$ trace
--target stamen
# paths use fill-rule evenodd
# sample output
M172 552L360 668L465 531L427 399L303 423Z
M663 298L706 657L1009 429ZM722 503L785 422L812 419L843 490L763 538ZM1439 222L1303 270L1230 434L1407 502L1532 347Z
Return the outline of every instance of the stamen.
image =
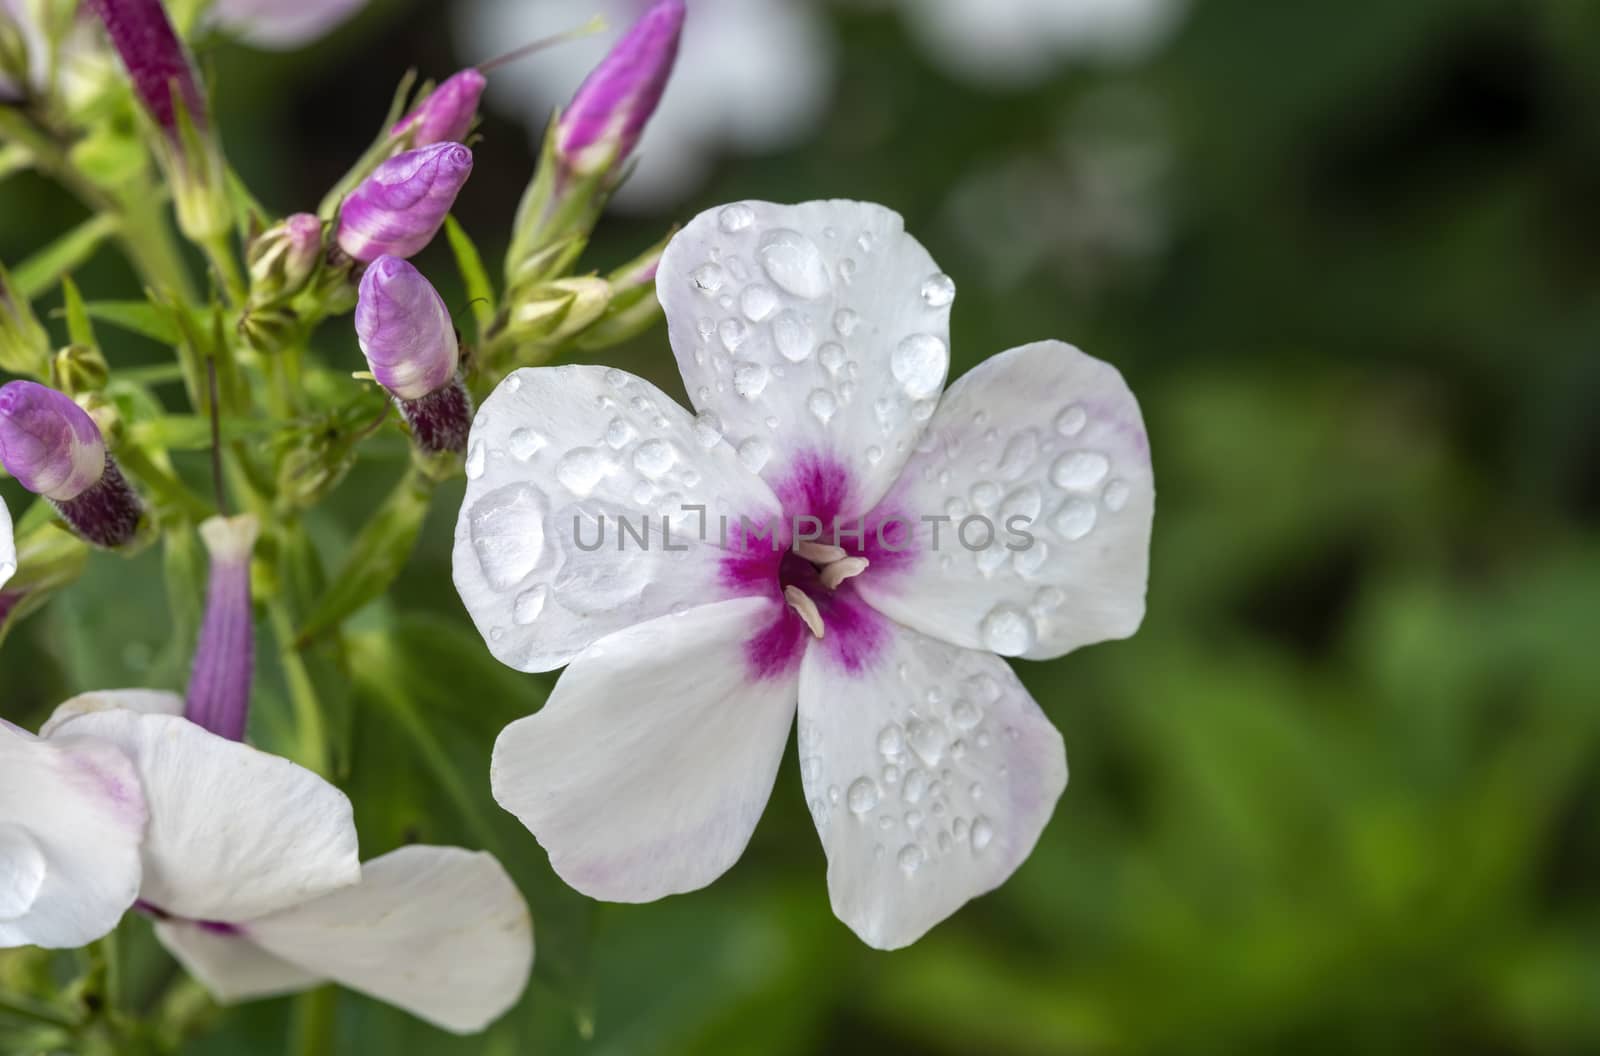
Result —
M869 560L863 557L847 557L827 565L821 569L820 579L828 590L836 590L843 581L861 574L869 567Z
M792 549L800 557L816 565L828 565L844 559L849 555L843 548L810 540L803 540L795 542Z
M801 618L816 638L821 639L824 635L824 627L820 613L816 605L803 590L794 586L785 586L784 595L789 605Z

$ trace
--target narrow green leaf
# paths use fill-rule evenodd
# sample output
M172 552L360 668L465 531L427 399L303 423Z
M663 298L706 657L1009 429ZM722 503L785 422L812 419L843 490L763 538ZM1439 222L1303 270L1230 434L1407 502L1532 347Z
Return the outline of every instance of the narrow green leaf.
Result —
M79 289L69 275L62 275L61 282L64 299L64 309L70 341L74 344L92 348L96 343L91 322Z
M451 214L446 219L446 233L469 299L469 306L475 319L477 335L480 343L494 318L496 303L496 295L480 254L469 236Z
M118 226L118 218L110 214L102 214L91 218L68 232L24 261L14 272L14 283L23 296L31 300L37 298L58 282L63 275L78 268L90 258L104 241L116 233Z
M337 626L360 609L385 593L402 571L414 547L427 512L432 487L419 473L410 471L355 540L349 556L299 633L299 641L304 644Z
M182 451L197 451L210 450L212 443L210 418L203 415L164 415L132 423L129 427L128 437L131 442L146 447ZM265 419L245 419L232 418L221 421L221 430L224 441L248 439L271 433L278 423Z
M181 339L181 333L169 313L145 301L101 301L87 303L85 307L90 317L131 333L137 334L166 345L176 345Z

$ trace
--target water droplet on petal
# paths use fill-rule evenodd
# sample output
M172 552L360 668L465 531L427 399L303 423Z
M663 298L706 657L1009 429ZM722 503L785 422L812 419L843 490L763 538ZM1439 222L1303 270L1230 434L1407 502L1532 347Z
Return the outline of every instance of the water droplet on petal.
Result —
M758 255L764 270L775 284L792 295L809 300L818 299L832 288L827 265L818 246L804 235L790 229L778 229L770 232L762 239Z
M756 361L742 361L735 366L733 373L733 387L737 395L748 400L756 400L765 389L770 377L770 372L766 365Z
M837 411L837 402L832 393L824 389L817 389L810 394L807 401L808 409L819 421L826 425Z
M994 836L994 830L991 822L985 817L980 816L973 821L971 827L971 844L974 851L981 851L991 843Z
M848 308L841 308L834 314L833 323L835 330L842 336L847 338L851 336L860 323L860 317L858 313Z
M542 493L531 484L519 483L490 492L474 504L469 515L469 534L483 574L495 590L508 590L534 571L543 553L546 504Z
M926 279L921 288L921 297L928 306L934 308L942 308L952 303L956 293L955 282L947 275L939 273Z
M677 461L677 451L669 442L655 438L642 444L636 450L633 457L633 466L640 474L653 479L663 477Z
M737 453L741 461L750 471L759 473L770 458L771 451L764 442L756 438L752 438L745 441L738 446Z
M465 461L465 474L469 480L475 480L482 477L486 469L487 451L483 441L479 440L473 443Z
M513 606L513 620L517 625L526 626L535 622L543 610L548 594L547 586L539 585L518 595Z
M722 442L722 424L718 416L711 412L704 412L697 417L694 427L697 440L706 449L714 448Z
M921 333L907 336L896 347L891 358L891 370L894 377L914 399L923 399L937 394L943 382L948 365L948 348L941 339L930 334Z
M856 814L864 814L873 809L879 801L880 793L876 783L869 778L863 777L853 782L848 789L846 801L849 809Z
M745 323L738 319L729 318L718 324L717 332L720 340L726 350L731 353L736 352L743 344L748 336L749 330Z
M771 288L761 283L755 283L746 287L740 297L740 310L750 321L759 322L767 318L777 308L778 302L777 296Z
M1058 487L1077 489L1091 488L1100 482L1109 471L1110 465L1106 456L1098 452L1086 451L1076 451L1064 454L1055 461L1051 469L1051 479Z
M1080 540L1089 534L1094 527L1097 516L1096 506L1090 501L1082 498L1075 498L1067 501L1051 518L1051 526L1056 533L1069 542Z
M814 336L810 323L802 316L791 310L786 310L775 317L771 323L774 343L779 353L790 362L797 363L804 361L811 355L814 345Z
M721 267L713 263L707 263L693 270L690 275L692 285L695 290L708 295L713 294L722 288L726 280L725 273Z
M1069 406L1060 412L1055 421L1055 427L1060 434L1067 437L1072 437L1078 434L1085 426L1087 419L1086 411L1080 406L1075 404Z
M612 419L608 425L605 437L606 442L612 449L620 449L628 445L637 435L636 429L626 418L617 417Z
M599 450L591 448L577 448L569 452L557 465L556 474L561 484L579 498L587 497L604 478L614 470L614 464Z
M1102 498L1107 509L1113 513L1120 512L1126 505L1131 495L1131 488L1125 481L1118 479L1112 481L1106 485Z
M823 366L831 372L836 373L845 363L845 349L837 343L830 342L823 345L819 352L819 360Z
M724 232L731 234L741 231L747 228L754 222L755 216L753 209L744 203L734 203L723 208L719 214L719 225Z
M877 738L877 746L880 753L887 757L898 755L903 749L904 745L903 732L897 724L890 724L880 731Z
M1025 429L1018 433L1008 442L997 470L1004 480L1014 480L1026 473L1033 465L1038 456L1038 439L1033 429Z
M920 844L907 844L900 849L897 856L897 860L901 869L908 873L914 873L925 863L926 855Z
M508 444L511 455L520 461L527 461L536 455L539 450L546 446L546 439L535 431L526 427L513 430L509 437Z
M993 607L983 618L979 628L981 640L988 649L1003 656L1019 656L1031 649L1036 641L1036 628L1033 620L1026 610L1008 603L1002 603Z

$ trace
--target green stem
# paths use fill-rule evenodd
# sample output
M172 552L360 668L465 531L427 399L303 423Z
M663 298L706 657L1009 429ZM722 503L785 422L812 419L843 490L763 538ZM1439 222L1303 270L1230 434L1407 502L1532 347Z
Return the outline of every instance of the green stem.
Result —
M326 985L300 995L296 1000L294 1027L290 1041L289 1056L334 1056L336 1039L338 993L334 987Z
M9 1015L74 1031L80 1026L79 1022L65 1013L49 1006L18 995L11 995L0 993L0 1015Z
M212 267L216 272L227 292L230 303L236 307L243 304L248 296L248 287L242 270L236 258L228 235L221 235L207 240L202 247Z
M288 686L299 738L298 762L325 777L330 773L325 722L317 692L305 663L296 646L296 625L281 594L267 603L268 613Z

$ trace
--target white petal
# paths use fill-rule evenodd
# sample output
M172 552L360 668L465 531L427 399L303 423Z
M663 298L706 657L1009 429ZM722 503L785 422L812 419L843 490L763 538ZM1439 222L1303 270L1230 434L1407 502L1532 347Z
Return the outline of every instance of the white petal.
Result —
M467 489L457 524L453 568L457 590L496 658L525 672L557 668L608 633L675 611L737 595L720 586L719 516L763 521L777 514L777 501L761 480L741 466L733 450L652 384L617 370L588 365L518 370L499 386L476 414L469 447ZM621 517L638 533L646 516L651 530L645 545L618 528ZM685 507L705 506L706 543L701 540L702 515ZM671 515L671 538L662 538L662 517Z
M793 673L762 678L751 673L745 643L781 603L747 597L651 621L607 637L574 660L541 711L507 727L497 740L490 775L495 798L534 833L567 883L591 897L620 902L642 902L703 887L727 870L741 855L769 797L795 709L796 691Z
M109 740L133 758L145 788L151 818L144 848L144 878L141 897L167 913L193 920L232 922L248 920L356 882L360 875L357 840L349 801L342 792L317 775L289 761L214 735L180 717L113 710L75 717L63 733Z
M1008 351L983 363L953 384L884 510L899 510L917 522L914 559L893 575L859 577L857 589L870 604L906 625L959 645L1036 659L1055 657L1085 644L1132 635L1143 619L1154 492L1148 442L1137 403L1116 369L1060 342L1043 342ZM921 518L948 516L941 526Z
M835 914L871 946L889 950L910 944L969 900L1002 884L1030 853L1068 780L1062 739L1004 662L988 652L964 650L897 626L866 669L847 673L826 649L808 649L800 674L799 738L802 780L827 855L829 891Z
M524 899L494 856L451 847L408 846L366 863L360 884L248 924L247 938L277 957L403 1009L445 1029L460 1033L478 1032L516 1003L526 985L534 958L532 923Z
M305 45L327 34L366 5L367 0L216 0L211 16L223 31L257 47L270 50L289 50Z
M17 558L12 520L3 498L0 496L0 588L17 572Z
M126 710L144 714L182 715L185 707L183 698L173 693L137 689L133 690L98 691L78 695L59 705L39 731L41 737L50 737L72 720L90 714L111 710Z
M682 378L697 410L719 416L731 440L783 497L798 467L817 460L840 463L851 472L852 494L842 515L860 514L882 497L910 453L943 386L948 366L948 320L954 289L922 246L905 231L901 216L879 205L849 201L821 201L789 206L760 202L737 203L702 213L670 242L656 278Z
M218 1002L226 1004L301 991L320 984L323 979L307 970L276 957L243 936L220 933L186 921L169 920L156 922L155 932L161 942L183 966Z
M134 764L112 745L76 736L43 741L6 725L0 725L0 947L31 945L55 948L78 947L101 937L112 930L138 895L141 871L139 849L148 816Z

